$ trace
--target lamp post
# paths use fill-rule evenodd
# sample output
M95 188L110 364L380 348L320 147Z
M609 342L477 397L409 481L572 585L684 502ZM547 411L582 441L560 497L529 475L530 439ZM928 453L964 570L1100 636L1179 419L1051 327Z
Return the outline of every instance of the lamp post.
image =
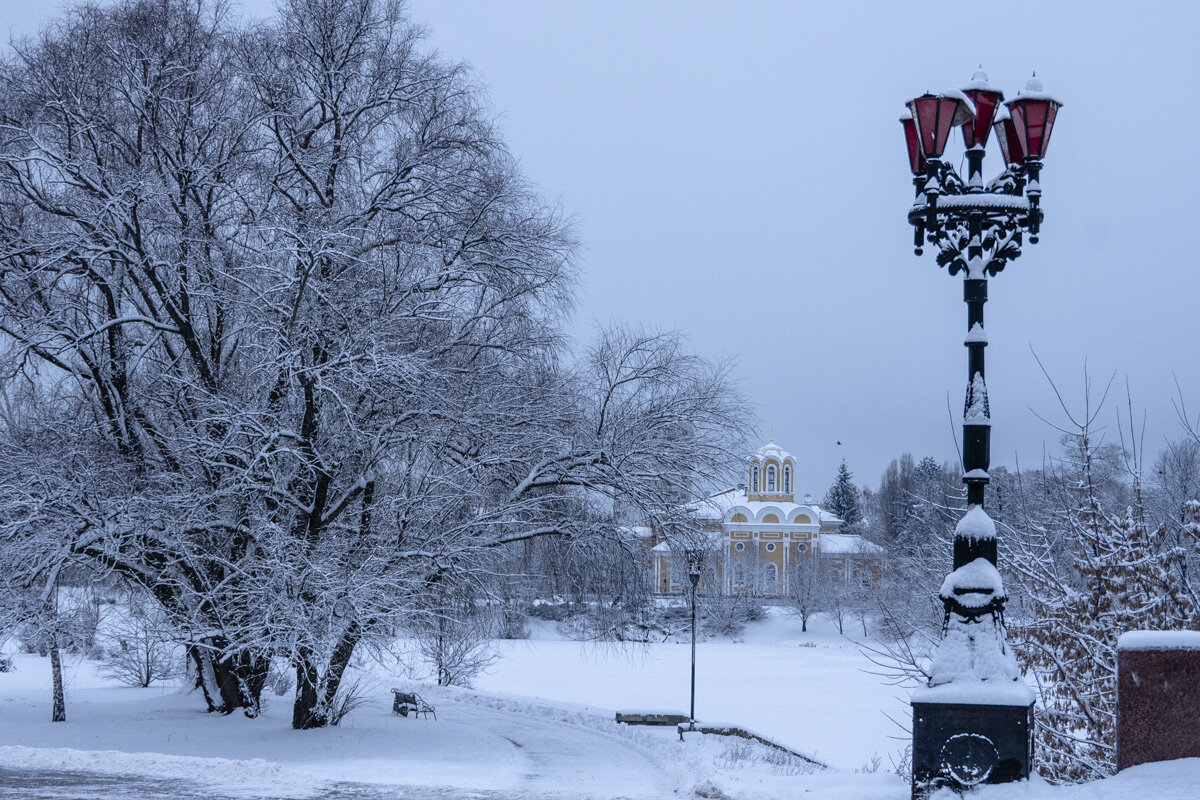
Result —
M691 677L689 723L689 730L695 730L695 702L696 668L696 597L698 584L701 574L702 553L696 549L688 549L686 553L688 568L688 575L691 586Z
M988 341L983 322L989 280L1020 254L1025 233L1036 244L1042 219L1040 172L1060 102L1046 93L1035 76L1015 98L1004 103L1004 94L990 86L981 70L961 89L925 94L908 102L903 124L916 197L907 217L914 228L914 251L920 256L926 243L937 247L937 262L952 275L963 273L967 320L968 377L963 419L962 459L968 508L956 527L953 549L953 569L938 592L944 606L943 637L931 666L929 683L913 692L912 796L918 799L944 785L961 790L982 783L1000 783L1028 777L1032 763L1033 694L1025 684L1005 639L1003 610L1007 597L997 567L996 526L983 509L989 475L991 421L983 358ZM942 156L953 129L962 129L968 171L965 179ZM994 131L1005 166L998 176L985 183L982 167L990 131Z

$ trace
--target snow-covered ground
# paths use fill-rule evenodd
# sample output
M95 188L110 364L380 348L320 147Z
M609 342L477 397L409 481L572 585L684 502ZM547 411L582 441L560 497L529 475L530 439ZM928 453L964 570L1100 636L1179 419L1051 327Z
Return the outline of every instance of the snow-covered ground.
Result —
M870 664L822 620L803 635L796 620L777 614L750 627L740 641L703 641L698 648L697 715L701 720L737 723L827 762L831 768L820 770L739 739L693 735L681 744L673 729L627 728L611 721L614 710L636 708L687 710L690 649L686 644L668 643L620 648L562 640L540 625L531 640L502 643L503 658L476 681L476 691L423 686L378 668L366 679L371 702L351 714L338 729L292 732L288 699L272 697L262 720L202 714L200 699L172 684L137 690L113 685L87 660L68 663L68 723L50 724L48 659L20 654L16 672L0 674L0 780L38 786L38 771L138 778L125 796L174 796L162 787L178 787L178 795L496 798L734 798L748 800L805 796L817 800L905 800L909 787L891 772L893 755L903 747L900 730L883 715L906 716L901 692L862 670ZM1036 782L982 790L979 800L1111 800L1124 797L1194 798L1200 790L1200 759L1137 767L1111 780L1087 786L1055 788ZM437 721L392 716L388 687L398 684L414 687L437 707ZM102 797L114 786L103 782L94 792L0 789L0 795L24 797Z
M696 703L697 720L740 724L845 771L867 767L877 758L889 770L905 746L904 731L884 715L903 721L909 714L906 692L863 670L875 669L827 619L810 620L809 632L802 633L799 619L776 608L765 621L751 624L735 643L728 640L704 641L698 645ZM530 640L502 643L503 659L475 681L476 688L490 692L579 704L606 717L620 709L664 709L687 713L689 706L690 646L687 642L620 646L557 640L539 625Z

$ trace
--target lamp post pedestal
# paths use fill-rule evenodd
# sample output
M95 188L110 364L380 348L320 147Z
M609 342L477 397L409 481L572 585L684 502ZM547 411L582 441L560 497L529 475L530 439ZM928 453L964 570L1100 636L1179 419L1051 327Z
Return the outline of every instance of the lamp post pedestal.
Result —
M916 254L921 255L923 238L938 248L938 262L952 275L963 272L967 322L968 374L963 416L962 462L968 509L956 527L952 569L938 593L944 607L943 637L932 663L928 683L913 693L912 797L917 800L944 786L961 790L983 783L999 783L1027 778L1032 770L1034 693L1024 682L1013 654L1005 641L1004 610L1007 595L998 569L996 527L983 508L989 478L991 417L986 384L984 306L988 297L988 281L1020 254L1025 231L1035 243L1041 220L1039 178L1044 154L1060 103L1043 92L1035 77L1018 97L1002 106L1003 94L987 85L986 76L979 71L963 89L924 95L908 102L909 113L902 117L917 196L908 218L915 230ZM962 127L969 171L965 181L942 156L952 127ZM989 132L994 126L1007 169L989 183L982 181L982 164Z
M1032 700L1027 704L1001 705L976 703L922 702L915 693L912 700L913 751L912 768L913 798L919 798L946 786L959 789L983 783L999 783L1027 779L1032 768L1034 711Z

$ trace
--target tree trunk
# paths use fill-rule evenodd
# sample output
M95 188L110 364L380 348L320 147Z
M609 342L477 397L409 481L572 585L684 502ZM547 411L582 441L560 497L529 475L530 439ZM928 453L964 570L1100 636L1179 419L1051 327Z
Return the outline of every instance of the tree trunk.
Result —
M295 662L297 683L293 709L292 728L298 730L305 730L339 724L340 720L334 707L345 670L349 664L361 635L361 629L357 622L352 622L343 633L334 649L322 681L315 660L315 654L307 648L300 649Z
M66 722L65 699L61 665L60 652L56 633L51 636L49 651L51 666L53 687L52 692L52 722Z
M244 650L232 655L223 653L229 642L223 637L206 637L200 642L189 647L189 654L197 671L197 685L202 689L209 712L228 714L239 708L244 709L245 716L253 718L259 715L261 708L261 695L267 676L270 659Z
M325 726L326 715L323 708L318 707L319 690L318 683L318 674L312 652L306 648L300 651L295 658L296 680L292 726L295 730L306 730Z

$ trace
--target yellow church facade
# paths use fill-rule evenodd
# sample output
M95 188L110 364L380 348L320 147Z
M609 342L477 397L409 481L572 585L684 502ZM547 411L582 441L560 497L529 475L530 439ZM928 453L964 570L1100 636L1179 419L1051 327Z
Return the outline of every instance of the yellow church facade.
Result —
M857 562L877 561L881 549L856 535L837 533L844 521L813 504L807 495L801 503L795 502L796 460L772 441L748 458L745 485L721 492L690 505L689 509L708 536L705 557L707 574L717 582L720 593L783 597L790 595L796 574L813 557L821 558L821 567L835 569L849 579ZM674 556L670 543L662 540L652 548L654 590L661 594L681 592L690 587L683 558Z

